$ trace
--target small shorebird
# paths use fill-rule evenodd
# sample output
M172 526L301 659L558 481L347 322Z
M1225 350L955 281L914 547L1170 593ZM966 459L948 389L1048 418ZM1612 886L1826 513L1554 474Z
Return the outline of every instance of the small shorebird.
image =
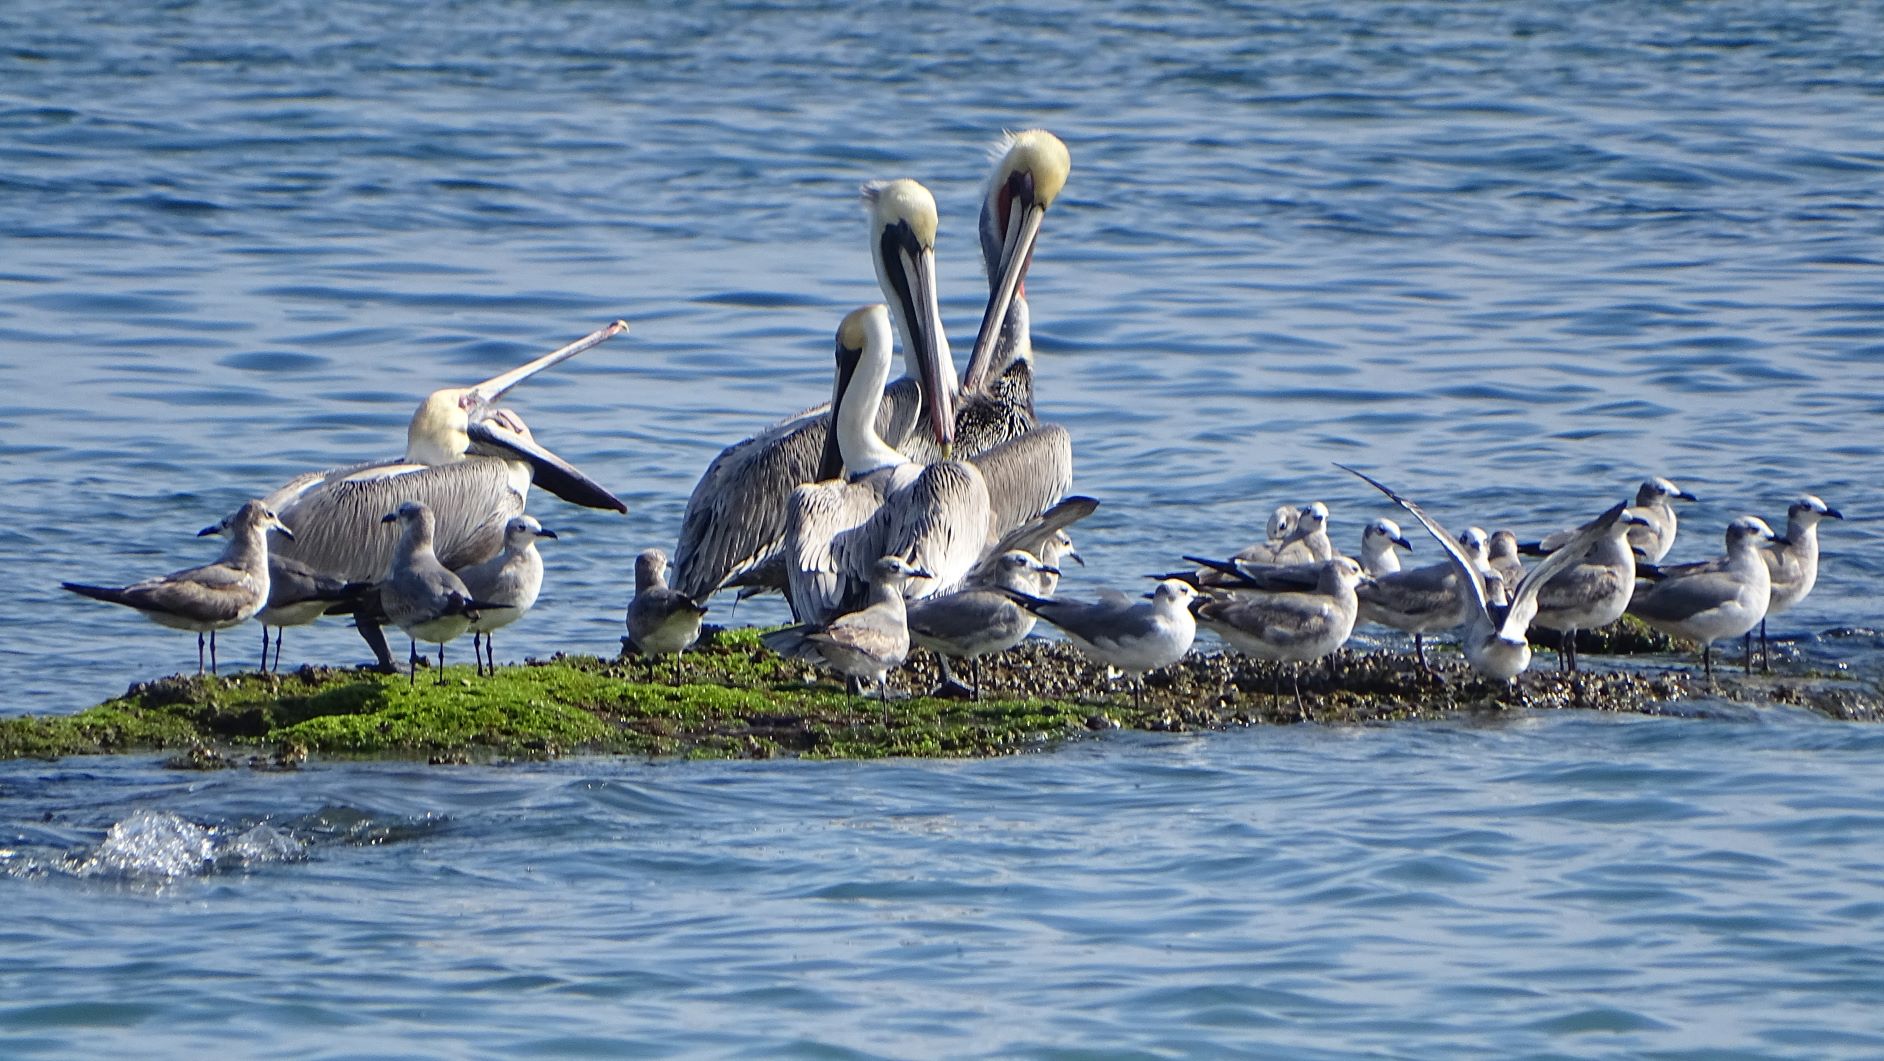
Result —
M535 517L523 515L511 518L505 525L503 551L488 560L456 571L472 600L497 603L481 608L472 623L474 657L479 673L495 673L492 632L514 622L533 607L540 593L544 572L542 560L536 546L539 539L556 539L556 533L543 528ZM480 637L489 660L478 655Z
M668 585L666 580L667 556L660 548L649 548L637 555L635 570L635 592L627 611L626 622L630 642L638 652L651 660L660 655L675 655L674 680L678 683L681 664L680 655L697 640L707 607Z
M292 540L292 534L263 502L250 499L226 523L231 540L217 561L122 587L105 587L69 582L61 583L64 589L86 597L131 607L162 626L198 632L199 674L203 672L205 633L207 637L210 672L217 672L215 632L235 626L258 614L270 597L270 582L267 534L271 529ZM222 525L199 533L212 533Z

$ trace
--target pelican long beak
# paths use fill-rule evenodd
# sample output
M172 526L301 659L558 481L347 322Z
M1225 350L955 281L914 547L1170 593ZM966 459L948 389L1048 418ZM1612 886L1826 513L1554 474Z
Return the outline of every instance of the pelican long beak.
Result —
M568 502L586 507L628 512L625 503L572 465L532 440L505 427L491 417L472 420L466 429L476 453L523 461L531 467L534 484Z
M467 408L488 405L522 382L541 372L629 330L629 326L625 321L617 320L611 324L546 355L467 388L463 399Z
M1044 218L1045 207L1033 201L1031 181L1027 181L1022 193L1012 197L1007 228L999 263L998 280L992 289L963 379L963 390L974 392L984 387L993 367L994 346L1016 293L1023 283Z
M935 441L946 456L952 447L955 429L952 366L945 365L942 351L943 333L935 277L933 249L912 247L898 252L899 263L907 282L900 294L906 301L904 309L920 369L920 381Z

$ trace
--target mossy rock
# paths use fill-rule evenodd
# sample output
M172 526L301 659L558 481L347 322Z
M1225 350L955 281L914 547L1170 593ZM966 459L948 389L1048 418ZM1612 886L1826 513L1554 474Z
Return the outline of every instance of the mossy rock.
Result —
M532 661L481 678L465 667L420 671L417 677L308 666L288 674L174 677L133 685L125 695L71 716L0 719L0 758L187 749L170 761L179 768L210 769L238 764L291 769L308 755L402 757L448 764L494 758L542 758L577 752L713 758L793 756L838 758L990 756L1033 750L1095 731L1122 727L1164 731L1293 722L1370 723L1516 708L1567 708L1691 714L1723 702L1797 705L1837 718L1876 720L1884 711L1876 688L1836 676L1745 678L1724 673L1712 687L1693 674L1626 669L1557 674L1543 661L1517 686L1483 682L1453 654L1431 653L1432 669L1422 669L1403 652L1340 653L1334 666L1281 667L1225 654L1194 654L1178 665L1147 676L1141 699L1065 643L1034 640L981 666L986 700L972 702L908 695L887 702L849 696L828 675L761 649L757 630L712 631L680 664L573 656ZM894 676L903 691L932 689L938 676L932 656L921 652Z

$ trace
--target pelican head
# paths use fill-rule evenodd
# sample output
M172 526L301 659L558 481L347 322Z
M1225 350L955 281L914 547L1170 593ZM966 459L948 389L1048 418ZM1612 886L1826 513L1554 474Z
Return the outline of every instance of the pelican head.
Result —
M563 499L586 506L626 512L626 506L606 490L530 439L519 418L512 411L493 409L494 402L519 383L628 329L626 322L618 321L555 351L469 387L437 389L425 398L415 411L408 427L407 462L432 466L451 464L473 453L519 460L531 465L535 482Z
M861 192L870 216L873 264L903 338L907 372L920 381L936 441L946 454L953 442L955 382L939 311L934 254L938 218L934 197L924 186L910 178L866 184Z
M290 541L295 540L292 531L262 501L253 499L246 502L236 511L215 524L205 527L197 533L199 537L257 528L264 534L269 530L274 530Z
M1063 189L1070 171L1070 156L1064 143L1047 130L1034 129L1006 135L994 147L995 164L987 183L980 219L980 239L991 288L990 296L962 384L970 391L983 387L993 370L993 347L1015 298L1024 298L1025 277L1045 213Z

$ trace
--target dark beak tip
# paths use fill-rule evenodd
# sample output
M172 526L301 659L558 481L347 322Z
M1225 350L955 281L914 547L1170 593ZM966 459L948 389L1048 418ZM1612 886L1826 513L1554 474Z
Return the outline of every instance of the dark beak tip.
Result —
M290 541L296 540L293 532L284 526L278 526L273 528L286 539Z
M548 529L542 529L537 532L537 536L546 538L555 539L560 538L557 533Z
M213 535L219 532L221 526L217 525L211 525L202 529L197 532L196 536L200 537Z
M383 523L395 523L398 517L397 513L392 513L383 517L381 521Z

